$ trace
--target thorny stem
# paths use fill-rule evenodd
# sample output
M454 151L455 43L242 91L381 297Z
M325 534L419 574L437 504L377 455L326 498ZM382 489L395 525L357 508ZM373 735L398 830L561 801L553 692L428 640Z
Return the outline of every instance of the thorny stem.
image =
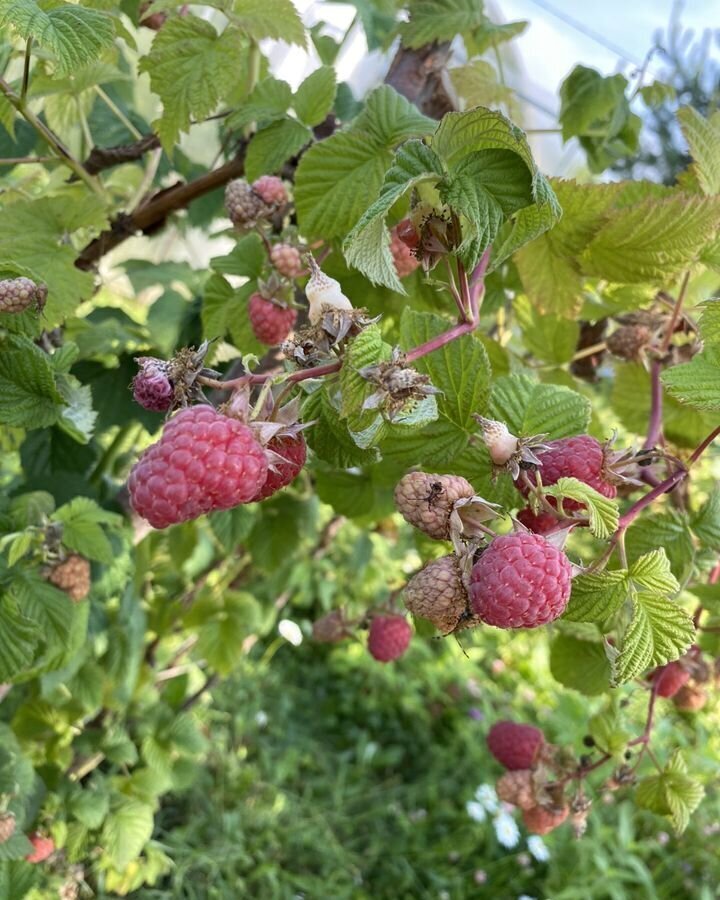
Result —
M464 321L468 319L469 310L465 308L456 284L449 258L446 256L442 259L447 272L449 280L449 290L457 306L462 320Z

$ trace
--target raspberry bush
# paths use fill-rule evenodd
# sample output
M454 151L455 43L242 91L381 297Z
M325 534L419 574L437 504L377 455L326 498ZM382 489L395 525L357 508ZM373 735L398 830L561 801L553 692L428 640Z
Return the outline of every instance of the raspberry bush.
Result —
M716 487L720 399L720 262L720 122L684 105L675 114L692 162L673 185L593 179L637 148L642 122L635 109L664 87L576 66L561 87L559 123L563 141L578 140L588 171L576 180L542 172L522 101L495 76L493 60L524 23L493 23L478 2L374 4L361 16L370 49L398 44L384 80L361 98L337 78L338 41L304 22L290 0L188 6L179 2L64 4L0 3L3 44L0 103L3 197L0 246L0 891L11 897L168 896L179 858L166 822L217 761L216 728L232 728L222 703L239 679L309 645L307 666L362 694L354 667L374 665L397 700L461 656L513 682L483 700L484 740L467 741L457 765L494 773L503 812L532 834L589 841L600 798L621 793L648 828L682 834L715 798L720 630L720 493ZM271 73L276 41L312 50L323 63L293 87ZM526 679L544 679L543 702L529 710L518 702ZM392 897L417 889L373 883L367 896ZM252 896L281 896L251 873ZM412 750L430 755L429 730ZM376 750L370 741L359 754L369 765ZM293 895L314 887L298 878Z

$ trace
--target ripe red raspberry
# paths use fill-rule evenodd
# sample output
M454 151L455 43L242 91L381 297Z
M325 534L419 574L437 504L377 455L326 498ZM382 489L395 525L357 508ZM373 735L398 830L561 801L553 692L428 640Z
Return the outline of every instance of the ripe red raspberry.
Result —
M91 568L88 560L77 554L71 554L63 561L54 566L48 576L48 581L63 591L75 602L83 601L89 594L91 585Z
M14 814L10 812L0 813L0 844L3 844L9 840L15 832L16 824L16 820Z
M553 532L558 529L559 523L557 517L548 512L542 511L536 514L528 507L519 511L516 517L518 521L531 531L537 534L547 534Z
M299 249L289 244L281 243L276 245L272 248L270 256L271 261L276 270L282 275L288 278L297 278L302 274L303 270L302 258Z
M394 264L399 278L405 278L418 268L420 264L416 257L413 255L411 250L398 234L396 229L393 229L391 233L390 251L393 258Z
M408 218L401 221L396 225L393 231L397 236L410 250L414 250L420 243L420 235L415 225L412 220Z
M502 628L531 628L551 622L562 614L570 597L572 569L568 557L540 535L515 533L495 538L472 568L469 591L473 611L484 623Z
M168 17L166 12L157 12L147 15L145 14L151 5L152 0L144 0L140 4L138 11L139 24L152 30L159 31L163 26Z
M47 286L43 284L37 284L33 281L25 277L20 278L0 280L0 312L7 313L20 313L33 306L38 313L44 308L47 297Z
M342 610L333 610L320 618L313 623L312 630L312 634L315 641L326 643L336 643L349 636Z
M678 692L688 681L690 677L690 673L676 661L674 661L654 670L650 677L655 693L659 696L665 698L670 698L675 696Z
M27 837L35 849L25 857L26 861L34 864L42 862L48 858L53 853L55 848L54 841L49 837L45 837L37 833L32 833Z
M129 480L130 497L133 508L153 526L159 528L196 518L213 510L226 509L252 501L264 484L268 473L268 462L263 449L248 426L235 419L227 417L207 404L182 409L165 426L160 440L145 451L132 469Z
M673 702L676 707L682 711L693 712L697 711L703 708L707 702L708 697L706 692L701 686L684 684L673 697Z
M543 485L548 486L554 485L561 477L573 477L595 489L604 496L612 500L617 494L617 487L607 480L605 469L605 453L603 445L593 437L588 435L580 435L548 442L547 448L537 454L542 464L538 471ZM583 508L585 504L569 499L563 501L563 507L568 511L575 511ZM516 485L525 497L528 493L528 487L523 483L516 481Z
M541 806L537 806L530 809L524 810L522 814L524 823L528 831L534 834L544 835L552 831L562 824L567 819L569 812L569 807L566 805L561 808L555 808L551 809Z
M290 307L283 306L265 298L259 293L253 293L249 299L248 312L253 332L259 341L269 346L274 346L283 342L293 328L297 318L297 311Z
M468 481L460 476L427 474L422 472L411 472L404 476L396 486L394 494L395 505L406 521L436 540L445 540L449 538L451 526L450 520L455 504L458 500L472 498L476 493Z
M277 207L284 205L288 200L286 189L281 179L277 176L265 175L252 182L252 189L262 200L266 205Z
M168 376L168 365L161 360L151 358L141 357L136 360L141 368L132 381L133 396L136 402L144 408L155 412L164 412L170 409L174 396L174 388Z
M448 634L460 627L477 623L469 617L467 622L462 621L467 614L468 596L461 575L459 560L455 555L449 555L430 562L409 581L405 589L405 605L410 612L432 622L438 630L444 634Z
M541 730L531 725L514 723L510 721L502 721L494 724L487 735L487 744L491 753L506 769L514 771L532 769L537 762L545 743L544 736Z
M369 630L368 645L369 651L374 658L381 662L388 662L400 658L406 651L409 645L412 633L411 627L403 615L382 615L373 617Z
M270 468L265 482L253 499L254 503L266 499L292 482L304 466L306 459L307 449L304 437L301 433L294 436L277 437L268 442L267 449L281 457L283 461L274 460L270 459Z
M523 810L529 809L536 806L533 772L529 769L507 771L501 776L496 785L496 794L501 801L509 803Z

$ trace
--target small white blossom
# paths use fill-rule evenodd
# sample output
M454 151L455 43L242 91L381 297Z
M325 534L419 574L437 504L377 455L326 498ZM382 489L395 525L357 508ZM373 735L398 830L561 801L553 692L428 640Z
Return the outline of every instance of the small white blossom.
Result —
M300 627L293 621L289 619L282 619L278 624L278 631L283 638L294 646L298 646L302 643L303 637Z
M504 812L500 812L493 820L493 824L497 838L500 844L507 848L512 848L516 846L520 837L519 829L513 817Z
M529 895L523 894L518 897L517 900L535 900L537 899Z
M550 854L547 847L540 836L536 835L531 835L527 840L528 849L535 859L540 862L545 862L549 860Z
M485 808L482 804L474 800L466 802L466 809L469 816L477 823L484 822L487 816Z
M259 728L265 728L268 724L269 718L266 712L261 710L256 713L255 718L255 722Z
M490 813L494 813L498 811L499 807L499 803L497 795L494 788L488 784L483 784L475 791L475 799L482 804L486 811Z

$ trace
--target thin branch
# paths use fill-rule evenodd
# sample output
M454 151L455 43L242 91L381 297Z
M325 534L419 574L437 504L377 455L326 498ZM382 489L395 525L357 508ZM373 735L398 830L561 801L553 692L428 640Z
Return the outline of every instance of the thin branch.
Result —
M143 135L133 124L129 119L100 86L96 84L95 89L97 94L125 127L138 141L143 140Z
M647 450L654 448L661 439L662 430L663 404L663 400L662 385L660 380L661 368L661 364L659 360L653 360L651 367L651 410L648 428L647 436L642 449Z
M687 291L690 275L689 271L685 273L678 296L673 309L671 320L669 324L662 344L660 349L662 353L667 352L681 312L683 304Z
M29 83L31 53L33 41L33 37L31 35L27 40L25 51L24 65L20 99L25 104Z

